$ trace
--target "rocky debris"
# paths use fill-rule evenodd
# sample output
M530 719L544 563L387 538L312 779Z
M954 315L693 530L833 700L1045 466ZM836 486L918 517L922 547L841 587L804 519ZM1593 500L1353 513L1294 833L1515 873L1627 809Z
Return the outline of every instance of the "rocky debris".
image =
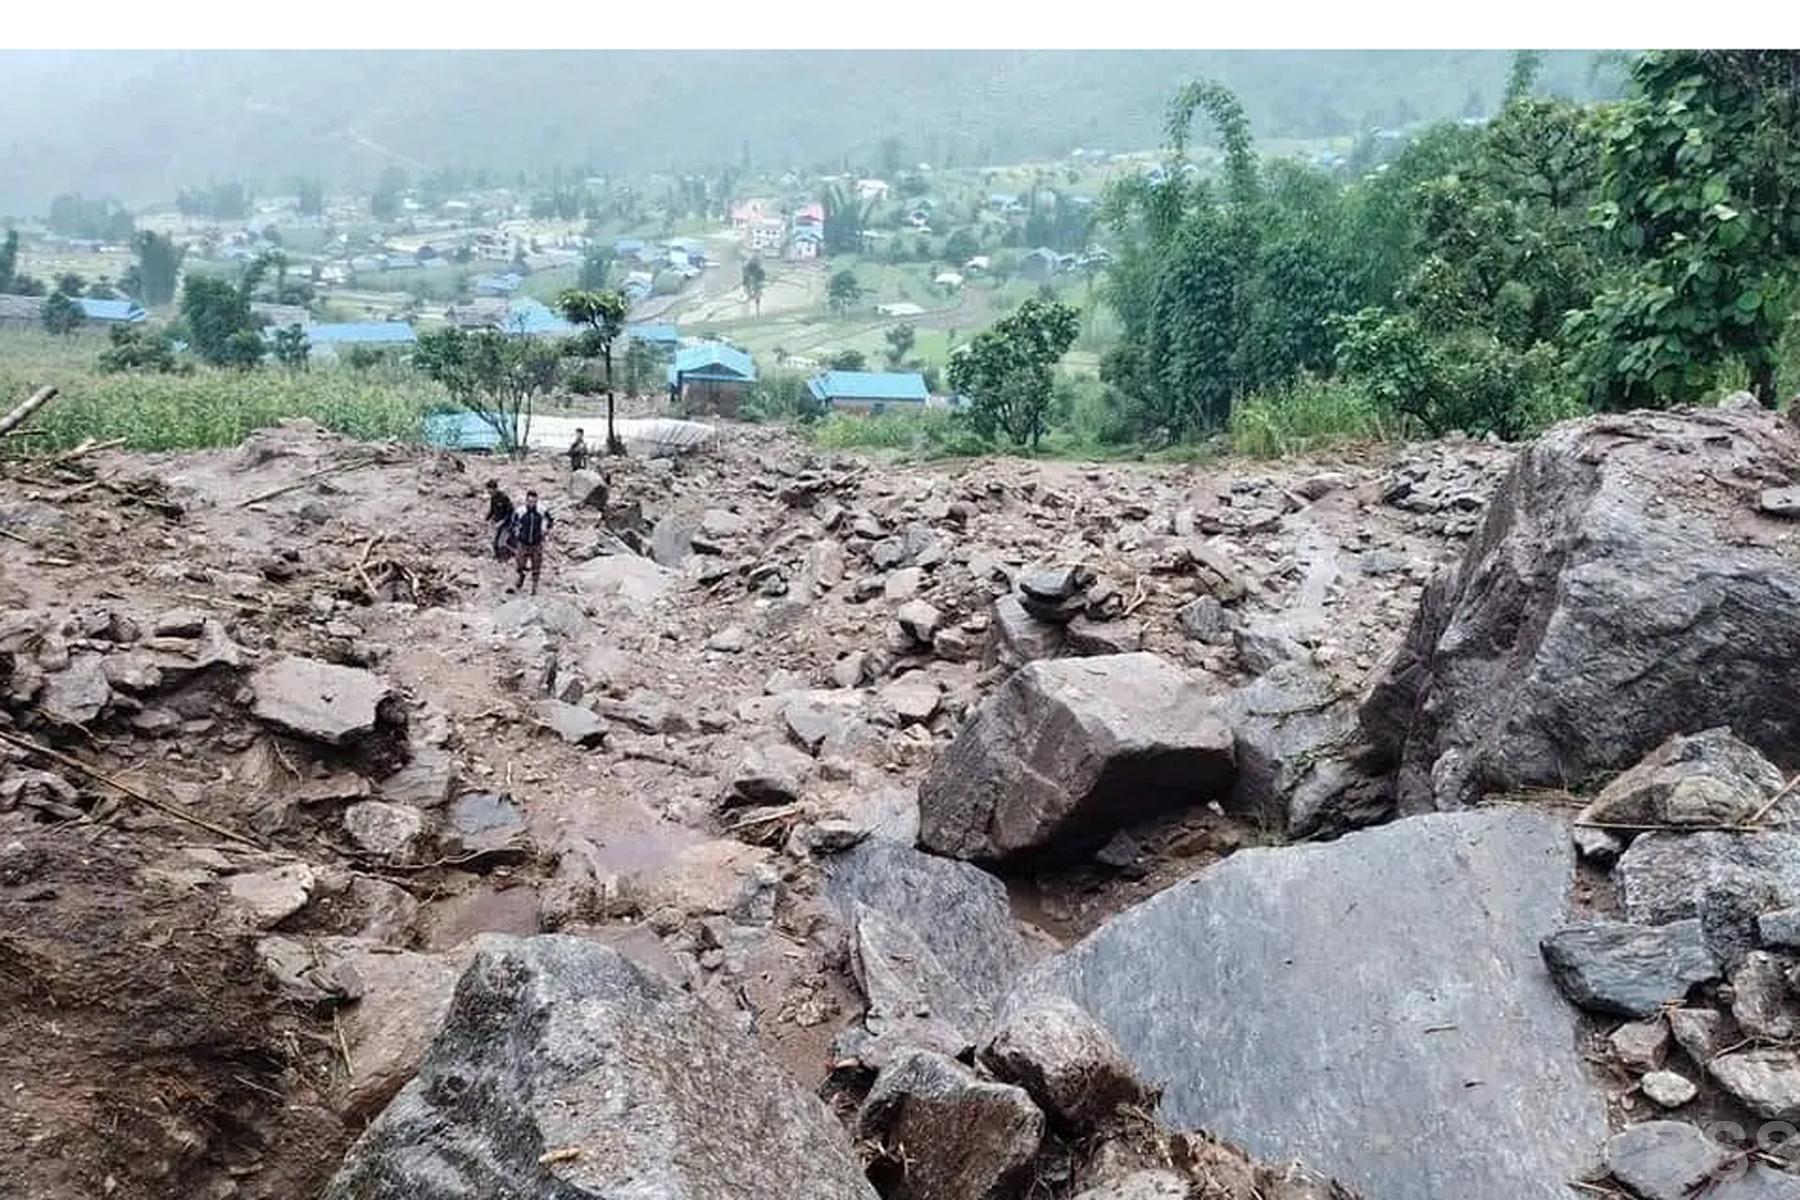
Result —
M818 755L828 743L839 743L858 736L857 728L863 724L861 717L864 701L861 693L826 690L804 690L777 697L783 701L780 709L781 719L790 737L809 753Z
M304 864L294 863L265 870L232 875L227 882L228 892L232 900L256 929L272 928L304 907L308 901L316 882L314 871Z
M589 469L571 471L568 483L568 493L572 505L577 508L591 508L605 512L609 495L608 483L600 472Z
M982 1080L952 1059L925 1050L908 1050L883 1067L856 1118L856 1135L878 1147L869 1171L886 1200L1007 1200L1022 1193L1043 1134L1043 1116L1021 1088Z
M1762 814L1766 805L1781 793L1784 775L1759 752L1737 738L1723 726L1691 735L1673 735L1637 764L1613 779L1583 810L1578 820L1603 825L1650 827L1662 825L1689 826L1738 825ZM1798 814L1779 804L1774 811L1777 822L1784 823Z
M255 671L248 682L254 696L252 712L258 719L294 734L331 745L347 744L374 731L380 706L391 694L386 682L367 671L291 655L279 659Z
M1187 1200L1190 1194L1188 1179L1171 1171L1154 1169L1134 1172L1080 1193L1075 1200Z
M1608 1038L1617 1059L1626 1067L1641 1071L1654 1070L1662 1065L1670 1040L1670 1032L1660 1015L1649 1020L1628 1022L1618 1027Z
M616 554L597 558L571 570L567 575L582 594L597 600L610 602L627 611L640 614L650 611L672 585L676 577L675 573L649 558L633 554Z
M912 600L900 606L895 615L902 631L915 642L927 646L931 646L942 620L942 615L934 605L922 600Z
M1666 1002L1682 1000L1692 985L1719 977L1719 962L1706 947L1697 918L1658 926L1643 926L1620 922L1598 922L1567 927L1542 940L1542 954L1553 978L1571 1002L1590 1011L1645 1017L1655 1014Z
M1731 1012L1740 1029L1746 1036L1762 1041L1787 1041L1800 1032L1800 1016L1787 982L1785 962L1766 952L1752 950L1731 974Z
M1713 1180L1724 1177L1726 1167L1736 1159L1736 1151L1714 1142L1694 1126L1674 1121L1652 1121L1631 1125L1606 1142L1605 1159L1610 1176L1643 1200L1686 1200Z
M369 854L388 860L403 861L411 858L424 829L423 817L419 810L409 806L379 801L363 801L346 808L343 818L345 831L356 845Z
M758 743L746 748L727 785L723 801L726 807L745 805L780 805L793 803L801 799L806 782L815 769L815 760L806 753L782 743Z
M1760 511L1774 517L1786 519L1800 518L1800 487L1794 486L1764 489L1760 494L1758 504Z
M1757 922L1758 937L1762 944L1782 950L1800 950L1800 908L1779 908L1759 916Z
M1563 783L1631 765L1671 735L1726 725L1752 746L1778 756L1800 743L1800 696L1765 665L1800 655L1800 561L1772 535L1756 536L1743 528L1758 521L1744 481L1800 469L1800 431L1773 413L1684 410L1602 416L1556 426L1525 451L1507 477L1459 566L1431 582L1407 636L1384 665L1361 710L1363 727L1396 764L1400 806L1406 812L1467 805L1487 791Z
M602 744L606 740L607 728L606 721L591 709L553 699L535 701L531 708L533 719L537 725L554 733L564 741L580 747L594 747Z
M493 944L478 951L459 982L444 1023L415 1075L354 1145L324 1199L484 1200L495 1195L609 1198L631 1192L692 1200L763 1200L774 1195L871 1200L874 1196L830 1113L705 1004L605 947L561 934Z
M1667 1109L1678 1108L1692 1101L1698 1094L1698 1086L1683 1075L1673 1071L1655 1070L1647 1073L1640 1079L1640 1087L1644 1095L1660 1107Z
M1169 809L1198 804L1224 793L1232 782L1232 735L1209 711L1200 686L1158 656L1142 653L1033 663L1017 671L982 706L920 784L921 843L930 850L963 858L1000 859L1031 853L1069 854L1102 843L1119 827Z
M1012 1012L980 1051L980 1061L999 1079L1021 1086L1048 1116L1069 1130L1088 1131L1107 1125L1124 1104L1154 1109L1154 1097L1135 1074L1110 1034L1075 1004L1063 997L1046 997Z
M1723 1089L1757 1115L1773 1120L1800 1120L1800 1053L1788 1047L1737 1049L1714 1057L1707 1063L1707 1071Z
M1180 608L1176 615L1181 630L1189 638L1207 645L1225 645L1231 643L1237 617L1228 612L1217 598L1205 594Z
M1065 631L1061 625L1041 620L1029 613L1017 595L1009 593L994 602L989 642L984 656L987 661L1011 668L1058 655L1062 650Z
M1087 591L1094 585L1096 578L1092 570L1079 566L1062 567L1039 567L1021 571L1016 580L1017 592L1021 604L1027 613L1038 620L1054 624L1065 624L1087 608Z
M1065 646L1068 653L1079 656L1095 656L1131 653L1143 649L1145 630L1140 623L1128 620L1096 620L1085 615L1077 615L1065 625Z
M1303 1159L1368 1194L1393 1200L1559 1200L1606 1134L1604 1095L1577 1052L1574 1018L1540 965L1538 940L1568 921L1573 855L1563 823L1525 808L1493 808L1467 813L1430 815L1357 832L1331 843L1247 849L1118 915L1023 979L1005 1010L1047 995L1068 996L1110 1030L1140 1075L1163 1086L1161 1114L1177 1127L1199 1127L1241 1141L1261 1158Z
M1800 834L1780 832L1756 833L1672 833L1659 831L1640 835L1620 858L1614 870L1627 919L1641 924L1660 924L1698 917L1710 949L1730 968L1757 944L1758 919L1763 913L1800 904Z
M1439 443L1395 465L1381 482L1379 494L1383 503L1420 515L1446 536L1466 537L1478 527L1480 514L1499 485L1509 459L1471 443Z
M95 655L72 656L66 667L49 675L39 700L39 707L50 720L64 725L84 725L94 720L107 706L111 699L111 690L102 659Z
M917 724L927 722L937 713L942 701L942 690L937 682L922 672L909 672L878 690L878 698L905 724Z
M525 816L519 805L508 796L489 793L471 792L455 798L446 811L446 827L443 835L454 854L465 855L487 853L511 848L526 832Z
M1674 1040L1695 1063L1704 1067L1726 1047L1724 1020L1721 1014L1710 1009L1676 1007L1668 1009L1665 1016Z

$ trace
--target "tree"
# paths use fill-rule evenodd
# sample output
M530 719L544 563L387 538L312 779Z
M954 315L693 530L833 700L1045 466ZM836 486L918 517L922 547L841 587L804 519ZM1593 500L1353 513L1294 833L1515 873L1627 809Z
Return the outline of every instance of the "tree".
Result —
M585 250L577 281L578 288L585 291L597 291L607 288L614 255L611 247L594 243ZM465 257L462 261L467 261L467 249L462 247Z
M135 260L137 299L148 308L167 304L174 298L178 275L185 248L176 246L170 236L146 230L138 233L133 239L132 244Z
M1608 409L1697 399L1710 386L1719 368L1734 361L1744 364L1757 398L1771 407L1776 403L1776 346L1789 319L1800 240L1800 59L1797 51L1660 51L1642 55L1631 70L1636 95L1607 114L1603 136L1600 225L1630 266L1623 279L1570 320L1566 334L1575 341L1594 401Z
M307 366L310 352L310 343L303 325L294 323L275 331L272 341L272 351L274 359L282 366L292 370L302 370Z
M844 269L833 274L828 284L827 297L828 308L832 313L842 316L855 307L862 297L862 288L854 272L848 269Z
M153 332L141 325L115 324L109 330L109 348L100 354L98 364L103 372L153 371L159 373L174 373L177 368L172 346L167 333Z
M747 297L753 302L757 315L760 316L760 304L766 285L766 271L759 256L753 257L744 265L742 273L742 285Z
M898 369L912 350L916 341L916 329L911 323L900 323L888 329L885 334L888 347L885 353L890 369Z
M9 229L4 240L0 242L0 293L12 293L19 251L19 238L16 230Z
M203 360L214 365L249 368L259 364L265 349L260 330L250 311L250 298L266 267L264 260L259 260L247 269L236 284L219 278L189 276L183 288L181 303L182 317L194 349Z
M980 247L973 232L967 228L958 228L950 234L946 241L944 249L944 259L953 265L959 266L980 253Z
M86 281L76 272L66 272L58 278L55 289L57 293L70 297L78 297L83 294L87 286Z
M298 213L305 216L316 216L323 215L325 208L323 184L317 178L302 178L295 183Z
M1514 53L1502 102L1502 108L1518 101L1528 99L1541 71L1543 63L1543 52L1539 50L1519 50Z
M400 212L401 192L406 188L406 173L398 168L391 166L383 170L376 187L370 197L370 213L378 221L391 221Z
M968 349L952 358L949 367L950 386L970 398L972 423L984 437L1003 431L1019 446L1029 442L1035 452L1044 429L1045 414L1054 397L1054 367L1073 344L1079 330L1079 315L1073 308L1059 303L1032 299L969 342Z
M866 370L866 357L861 350L849 349L837 352L826 359L826 368L834 371L859 372Z
M41 320L46 330L53 335L66 336L81 327L85 319L83 310L69 294L59 290L47 297L41 309Z
M494 431L502 448L515 457L522 455L529 442L531 420L536 398L554 389L560 375L560 357L555 347L534 339L510 337L492 329L470 334L454 326L421 334L411 355L414 366L446 388L454 402L473 413Z
M88 298L105 300L120 298L108 277L103 275L97 277L87 286L85 294Z
M612 291L573 290L562 293L558 301L559 310L565 319L584 328L573 344L574 350L587 357L598 357L603 361L607 406L607 454L622 455L625 447L615 432L614 421L615 397L613 375L613 346L622 329L628 306L622 295Z
M831 185L821 191L821 205L824 211L822 235L823 249L827 254L853 253L860 249L863 229L868 219L869 204L837 185Z
M660 374L663 356L652 343L633 338L629 343L622 363L623 385L629 395L640 396L652 391Z

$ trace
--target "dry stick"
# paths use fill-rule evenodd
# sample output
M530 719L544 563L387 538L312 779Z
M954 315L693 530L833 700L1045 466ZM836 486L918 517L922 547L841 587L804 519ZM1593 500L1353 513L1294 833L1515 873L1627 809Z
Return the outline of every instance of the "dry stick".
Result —
M109 786L129 797L155 810L223 837L260 850L262 846L254 840L225 826L219 825L149 796L141 791L70 756L26 738L0 730L0 741L42 756Z
M373 465L379 461L376 457L347 463L336 464L310 472L290 483L250 497L239 502L234 506L240 508L269 500L299 489L315 479L335 473L360 469Z
M337 1011L334 1009L332 1016L334 1031L336 1035L338 1047L343 1058L347 1078L354 1078L354 1070L348 1046L344 1036Z
M46 386L30 396L24 401L0 419L0 434L5 434L19 426L37 410L58 394L57 389L52 386Z
M118 437L109 440L97 442L87 439L74 448L56 455L46 460L44 465L57 465L75 460L92 453L124 446L128 439L124 437Z
M1777 793L1750 818L1747 824L1755 825L1786 796L1792 792L1800 782L1800 773L1796 773Z
M31 546L35 545L30 540L18 534L6 529L0 528L0 537L4 537L24 545Z

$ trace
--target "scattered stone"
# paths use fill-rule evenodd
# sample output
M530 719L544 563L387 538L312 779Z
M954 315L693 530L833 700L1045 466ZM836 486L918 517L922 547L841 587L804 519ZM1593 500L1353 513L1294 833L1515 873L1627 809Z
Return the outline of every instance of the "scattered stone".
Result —
M1062 626L1038 619L1027 611L1017 594L1007 594L994 602L988 659L1005 666L1016 667L1033 661L1055 657L1062 649L1065 632Z
M443 805L448 799L454 786L456 773L454 756L441 746L413 746L409 761L401 768L381 781L380 788L383 797L394 802L434 808Z
M747 525L745 518L727 510L714 508L705 511L701 519L701 529L707 537L719 540L735 538L745 532Z
M1240 664L1247 673L1258 675L1271 671L1280 664L1301 659L1305 653L1300 644L1267 620L1257 620L1238 625L1232 632L1232 639Z
M790 736L810 754L818 755L828 739L844 736L847 726L860 723L862 697L859 693L827 690L810 690L789 694L781 710L782 720Z
M851 689L861 686L868 676L869 655L862 651L851 651L838 659L832 664L831 673L834 682L842 688Z
M1070 654L1081 656L1096 656L1132 653L1143 649L1144 631L1142 624L1128 620L1097 621L1085 615L1077 615L1065 627L1065 645Z
M698 522L689 514L669 513L659 518L651 530L649 554L654 563L664 568L679 569L692 552L692 542L698 530Z
M1606 1141L1606 1165L1613 1178L1643 1200L1686 1200L1709 1182L1721 1176L1725 1167L1734 1160L1736 1152L1711 1140L1695 1126L1681 1122L1662 1120L1631 1125Z
M313 871L307 865L295 863L257 872L235 874L226 883L232 900L244 911L255 928L268 930L300 910L308 901L316 881Z
M1567 927L1542 940L1542 954L1553 978L1572 1003L1589 1010L1644 1018L1657 1013L1665 1002L1682 1000L1694 984L1719 977L1719 964L1705 944L1697 918L1656 927L1609 921Z
M1720 727L1695 734L1671 736L1637 764L1614 779L1584 809L1578 819L1600 825L1643 826L1715 826L1745 823L1780 793L1785 777L1759 751L1736 738L1728 728ZM1784 811L1777 815L1784 819L1796 814Z
M659 565L660 561L634 554L613 554L594 559L571 570L568 577L583 594L597 599L613 601L626 610L641 613L651 610L677 577L674 572Z
M568 487L571 504L577 508L591 508L605 512L609 495L607 481L600 472L589 469L571 471Z
M1697 1085L1681 1074L1665 1070L1655 1070L1644 1075L1640 1081L1640 1087L1646 1097L1659 1106L1666 1109L1678 1108L1692 1101L1698 1093Z
M896 618L903 632L915 642L928 646L932 644L942 619L941 613L934 605L922 600L912 600L900 606L896 613Z
M1154 1108L1154 1100L1130 1067L1112 1036L1077 1005L1062 997L1046 997L1012 1012L981 1051L980 1061L1000 1079L1023 1087L1042 1110L1069 1130L1086 1131L1103 1127L1123 1104Z
M532 716L537 725L553 732L570 744L585 747L598 746L605 741L607 729L606 722L598 714L587 708L553 699L536 701L532 706Z
M942 693L938 683L923 673L915 671L902 676L881 688L878 693L880 700L895 712L903 723L916 724L929 721L939 709Z
M1722 1088L1756 1114L1772 1120L1800 1120L1800 1052L1790 1048L1752 1048L1719 1055L1711 1059L1707 1066L1708 1072Z
M369 672L296 656L286 656L256 671L249 680L254 699L252 712L258 719L292 733L331 745L346 744L371 732L377 723L379 706L390 694L387 683Z
M1676 1007L1668 1009L1665 1015L1675 1041L1696 1064L1704 1068L1726 1046L1724 1020L1721 1014L1710 1009Z
M1783 907L1800 906L1800 834L1780 832L1740 833L1707 831L1692 833L1653 832L1639 835L1619 860L1614 872L1629 921L1653 925L1699 917L1710 948L1729 967L1757 946L1759 915Z
M726 807L745 805L779 805L793 803L801 798L805 782L814 770L815 762L809 755L783 743L754 744L746 749L726 789L725 802Z
M1624 850L1624 842L1611 832L1589 826L1571 825L1571 838L1582 859L1603 867L1610 866Z
M1224 645L1231 641L1232 630L1224 607L1215 596L1205 595L1194 600L1177 610L1176 618L1181 630L1188 638L1210 645Z
M158 616L152 626L152 635L158 637L199 638L203 633L208 616L203 610L191 608L181 608L166 611Z
M704 1003L604 946L558 934L487 945L476 953L416 1074L354 1144L323 1200L427 1193L434 1200L478 1200L505 1195L581 1200L637 1194L692 1200L765 1200L776 1195L839 1200L875 1200L831 1114Z
M937 852L965 858L998 859L1030 852L1077 853L1105 841L1117 828L1159 812L1204 802L1231 786L1233 759L1230 732L1210 713L1198 686L1157 655L1135 654L1033 663L1018 671L985 702L920 784L921 844Z
M84 725L97 718L111 700L111 691L100 656L86 654L73 656L66 667L49 675L38 703L46 717L59 724Z
M886 1185L881 1189L885 1200L1005 1200L1021 1192L1043 1135L1043 1116L1021 1088L983 1081L948 1057L920 1050L902 1053L881 1070L856 1119L856 1135L879 1146L880 1158L871 1167L871 1175Z
M1313 474L1296 482L1291 489L1295 494L1308 501L1316 501L1331 493L1343 489L1351 484L1350 477L1340 472L1331 472L1327 471Z
M1170 1171L1155 1169L1136 1171L1080 1193L1074 1200L1188 1200L1190 1193L1189 1179Z
M378 801L363 801L346 808L343 819L345 830L356 844L368 853L384 859L399 861L410 859L417 842L423 832L423 816L416 808Z
M486 793L467 793L454 800L447 810L451 845L456 854L470 854L509 849L526 831L525 816L519 805L508 796Z
M939 630L933 638L932 647L934 653L938 658L951 662L962 662L970 660L975 656L976 648L972 639L964 631L954 628L944 628Z
M1786 950L1800 950L1800 907L1788 907L1762 914L1758 919L1758 934L1763 945Z
M1762 512L1771 516L1787 519L1800 518L1800 487L1789 486L1777 488L1764 489L1759 496L1759 507Z
M884 593L887 600L897 602L912 601L916 596L922 583L923 573L918 567L910 567L895 571L888 575L884 583Z
M1650 1020L1627 1022L1610 1034L1609 1040L1615 1055L1622 1064L1637 1071L1653 1070L1661 1066L1666 1055L1671 1033L1659 1016Z
M1732 1015L1745 1035L1763 1041L1786 1041L1800 1031L1800 1016L1788 987L1783 961L1764 951L1751 951L1730 976L1732 991Z
M708 649L725 653L739 653L747 647L750 637L744 627L733 625L724 628L712 634L705 643Z

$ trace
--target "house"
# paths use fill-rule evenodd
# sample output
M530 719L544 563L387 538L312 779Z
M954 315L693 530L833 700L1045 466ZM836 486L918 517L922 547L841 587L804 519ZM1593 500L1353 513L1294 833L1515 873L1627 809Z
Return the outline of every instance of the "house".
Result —
M743 233L747 233L751 225L764 219L770 215L770 202L761 198L752 198L733 205L730 214L730 222L734 230Z
M821 254L823 243L823 236L818 230L808 227L798 227L794 231L788 250L789 258L798 261L809 261L817 259Z
M827 371L808 380L808 389L814 400L834 411L857 412L876 414L892 409L917 410L925 406L930 395L921 374L915 373Z
M615 256L622 258L636 258L647 248L644 239L628 237L616 238L613 245Z
M990 257L986 255L978 255L970 258L963 266L963 273L968 274L974 274L988 271L991 267Z
M1024 206L1016 195L1004 193L995 193L989 195L987 199L987 205L989 209L1005 214L1024 212Z
M812 202L796 210L793 215L792 221L796 227L805 226L810 226L817 230L822 231L825 216L823 205L818 202Z
M753 221L745 228L744 235L747 244L753 251L775 253L780 251L786 232L785 223L777 216L765 216Z
M1021 277L1034 281L1046 281L1058 272L1062 256L1046 247L1038 247L1021 257L1019 264L1019 273Z
M395 321L345 323L309 323L302 327L313 358L330 359L349 348L362 347L392 349L410 346L416 342L416 335L410 323ZM272 341L278 331L275 326L264 329L264 339Z
M481 452L492 452L500 448L500 437L494 426L480 414L473 412L453 412L429 415L424 418L424 433L427 444L443 448Z
M528 297L513 300L508 306L503 328L508 335L530 337L561 337L571 335L578 331L576 327L540 301Z
M704 343L679 350L667 372L671 399L689 413L711 413L735 418L744 396L758 377L751 356L743 351L721 343Z
M475 295L487 297L510 296L518 292L524 281L522 276L516 272L484 275L474 280L472 286Z
M132 300L109 300L84 298L76 298L76 303L81 309L87 321L106 325L139 323L147 319L147 312Z
M641 342L660 350L673 351L679 344L679 333L676 325L667 323L638 323L624 326L624 333L631 342Z
M944 271L935 276L933 281L936 286L952 289L960 289L964 283L964 276L960 273L953 271Z
M909 302L892 302L878 305L876 309L878 315L893 317L915 317L923 315L926 310L917 303Z
M873 178L857 179L855 186L855 191L860 200L886 200L891 186L885 181Z
M498 329L505 323L509 306L504 299L492 297L478 299L466 305L449 305L445 311L445 322L453 327L467 331L486 329Z

